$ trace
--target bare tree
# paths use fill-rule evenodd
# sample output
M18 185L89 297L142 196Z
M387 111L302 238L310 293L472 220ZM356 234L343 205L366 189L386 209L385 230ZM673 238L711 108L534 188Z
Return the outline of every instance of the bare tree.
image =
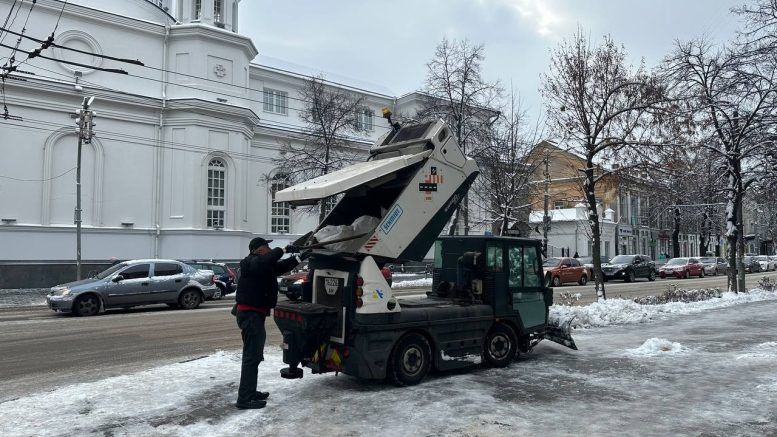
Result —
M535 185L531 183L532 176L542 160L530 153L540 135L539 128L530 129L527 125L526 117L519 100L513 91L508 105L502 112L500 118L491 126L489 138L490 145L480 152L481 173L474 185L472 203L486 213L479 224L491 224L496 235L506 235L511 224L525 222L527 227L532 204L528 203Z
M363 97L326 85L323 76L312 78L300 92L300 98L304 103L304 107L299 116L305 127L296 138L282 143L279 156L273 161L290 183L294 183L317 177L339 169L355 161L360 159L360 150L353 144L354 138L349 136L357 131L357 112L363 109ZM319 222L323 221L330 208L328 199L322 199L319 204Z
M422 105L417 115L421 119L442 119L449 123L458 139L463 152L477 160L489 144L489 125L499 113L495 110L502 92L498 82L488 82L482 75L482 64L485 50L483 45L474 45L466 40L452 40L444 39L436 48L434 57L427 65L427 74ZM459 217L463 217L465 236L469 231L469 197L465 195L463 202L457 207L449 233L453 234L458 227Z
M601 272L601 238L595 190L597 182L606 174L598 164L610 159L636 156L647 157L639 147L653 144L648 135L650 123L654 120L654 108L665 100L663 90L656 79L645 72L644 67L632 68L626 65L626 50L615 43L611 37L605 37L600 46L592 47L580 28L571 39L563 41L552 53L549 71L545 76L541 91L546 101L548 118L551 127L569 148L585 158L585 168L579 169L585 176L583 186L593 238L592 251L597 297L606 299Z
M774 64L760 61L758 57L743 51L727 49L716 49L704 40L696 40L688 42L678 42L673 54L667 60L667 71L682 87L677 88L695 113L700 117L700 124L710 138L700 144L719 156L724 162L724 174L726 178L726 233L729 263L737 269L729 269L729 291L745 291L744 271L742 260L744 253L744 224L742 220L743 199L748 188L762 177L764 168L759 164L766 151L764 145L769 141L777 113L774 84L775 74Z

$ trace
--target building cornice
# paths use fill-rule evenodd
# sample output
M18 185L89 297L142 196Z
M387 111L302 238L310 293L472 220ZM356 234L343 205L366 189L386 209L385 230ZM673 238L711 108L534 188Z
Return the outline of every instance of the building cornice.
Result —
M175 24L170 29L170 38L205 38L215 40L221 43L228 43L241 47L250 60L255 58L258 54L258 50L250 38L219 28L198 23L189 23L185 24Z

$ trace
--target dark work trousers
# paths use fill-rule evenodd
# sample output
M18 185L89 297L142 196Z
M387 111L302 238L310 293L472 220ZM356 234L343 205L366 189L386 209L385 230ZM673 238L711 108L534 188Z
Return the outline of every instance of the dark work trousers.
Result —
M243 345L241 376L238 394L238 402L247 402L252 398L257 388L258 365L263 359L263 351L266 339L265 322L266 315L253 311L238 311L236 317L238 326L241 330Z

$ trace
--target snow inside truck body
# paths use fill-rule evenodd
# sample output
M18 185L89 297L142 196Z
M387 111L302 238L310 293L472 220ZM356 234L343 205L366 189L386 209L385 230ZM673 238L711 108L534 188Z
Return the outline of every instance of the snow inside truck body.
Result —
M512 361L519 349L526 351L543 337L575 346L567 334L551 332L547 324L548 306L552 304L552 291L543 284L538 241L495 237L438 237L480 171L474 161L463 154L448 125L441 120L396 127L376 142L368 160L280 191L275 200L289 202L294 206L309 205L337 194L343 196L305 244L342 240L344 236L351 239L314 250L308 262L313 274L310 292L300 301L279 302L273 316L283 336L284 362L290 365L281 371L283 378L302 378L301 364L316 373L335 371L366 379L389 378L400 386L419 383L430 369L448 370L472 365L482 357L489 364L502 367ZM383 264L400 260L421 261L437 239L433 292L421 299L397 299L379 269ZM507 288L508 266L512 261L511 241L533 260L533 274L538 275L536 286ZM498 247L500 271L486 263L486 255L496 261ZM503 287L493 281L504 281Z

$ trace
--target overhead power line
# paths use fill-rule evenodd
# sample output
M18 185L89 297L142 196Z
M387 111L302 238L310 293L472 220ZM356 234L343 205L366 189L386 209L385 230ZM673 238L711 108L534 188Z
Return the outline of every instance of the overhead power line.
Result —
M115 61L141 66L145 66L144 63L139 60L135 60L111 56L78 49L61 45L54 42L54 32L45 40L44 40L19 33L12 30L0 27L0 31L4 31L38 43L42 45L40 49L37 49L32 52L39 52L49 47L56 47L61 49L92 56Z
M106 68L93 66L71 61L57 59L40 54L42 50L41 48L30 51L26 51L19 49L0 43L0 47L8 48L28 55L28 60L37 57L80 67L84 68L97 70L107 72L128 75L126 71L120 69ZM2 74L6 75L16 69L12 66L5 68L6 72Z

